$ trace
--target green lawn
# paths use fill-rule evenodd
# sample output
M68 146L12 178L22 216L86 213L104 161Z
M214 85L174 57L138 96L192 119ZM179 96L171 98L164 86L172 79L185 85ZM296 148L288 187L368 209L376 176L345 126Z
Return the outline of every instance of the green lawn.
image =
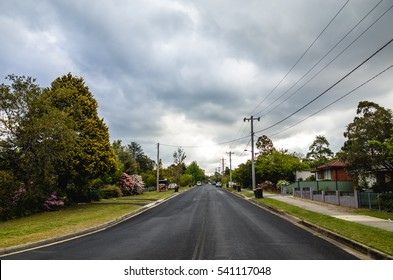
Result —
M315 224L353 240L370 247L381 251L393 256L393 233L389 231L384 230L356 223L346 221L332 217L317 213L311 212L307 210L272 199L265 198L263 199L258 199L259 202L280 210L297 217L305 221Z
M37 241L73 233L108 222L137 210L145 204L151 203L157 200L171 196L175 193L170 190L163 192L148 192L138 196L125 197L114 199L101 200L100 202L81 204L66 208L64 210L53 212L44 212L30 216L8 221L4 221L0 222L0 248L24 244Z
M393 256L393 234L392 232L351 222L346 221L321 214L312 212L271 198L255 199L252 191L245 189L247 190L242 190L241 195L251 198L259 202L259 203L267 205L275 209L283 211L302 220L306 221L324 228L339 234L350 239ZM375 211L364 209L354 209L349 211L360 214L372 216L384 219L388 219L389 218L393 220L393 213L389 213L381 211ZM231 190L231 191L235 192L235 190Z
M57 212L45 212L26 217L8 221L0 222L0 248L18 245L46 239L73 233L114 220L122 216L130 213L140 208L144 205L169 196L173 195L173 191L167 191L165 192L149 192L139 196L125 197L114 199L103 200L93 203L76 205ZM272 199L265 198L256 200L259 202L280 210L304 220L320 226L388 254L393 256L393 233L391 232L349 222L305 210L301 208ZM388 213L359 209L352 210L364 215L370 215L393 219L392 213ZM253 192L244 190L241 194L249 197L253 197Z

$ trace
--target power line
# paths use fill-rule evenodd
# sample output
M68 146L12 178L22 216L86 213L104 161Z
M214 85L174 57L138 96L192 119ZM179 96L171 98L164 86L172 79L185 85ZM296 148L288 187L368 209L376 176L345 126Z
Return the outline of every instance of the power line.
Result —
M331 49L323 56L299 79L290 87L270 104L256 114L256 116L260 114L279 100L279 99L285 95L291 90L302 80L325 58L353 31L362 22L385 0L380 0L369 12L350 29ZM289 96L264 114L265 115L269 113L275 109L293 96L297 93L306 85L310 82L324 70L333 62L340 56L351 46L362 36L377 22L393 7L393 5L388 9L379 17L371 24L370 24L366 30L365 30L357 37L342 51L337 55L326 65L321 69L294 92Z
M393 40L393 39L390 39L390 40L376 51L370 56L357 66L340 79L327 89L297 110L286 117L275 123L267 127L255 132L260 132L265 131L276 126L281 123L290 118L314 102L325 94L333 88L338 84L340 83L358 69L372 58L390 44Z
M297 92L328 66L339 56L344 52L366 32L378 21L389 11L393 8L393 4L378 18L365 30L342 51L331 61L315 75L310 79L300 88L294 93L286 99L285 98L284 102L294 95ZM324 92L302 107L296 111L292 114L280 121L268 127L256 132L261 132L271 128L291 117L312 103L317 99L323 95L332 88L339 83L373 56L382 49L386 46L384 46L365 61L349 73L343 78ZM242 137L236 137L235 139L209 145L178 145L164 144L160 143L161 146L172 147L197 148L211 147L233 143L243 140L250 136L244 136ZM349 33L375 9L383 0L381 0L377 5L356 24L347 34ZM346 35L335 45L337 45L348 35ZM272 136L280 133L290 128L291 127L272 135ZM345 4L336 15L341 11L348 2L348 0ZM157 145L152 143L143 143L149 145ZM236 135L243 134L240 133L241 127ZM331 22L330 21L323 31L329 26ZM246 146L247 147L251 141L249 140ZM304 54L310 49L312 45L311 45ZM261 102L253 111L260 106ZM329 54L327 53L322 59ZM392 42L391 41L386 44L387 45ZM322 31L321 33L317 38L323 33ZM269 95L275 90L274 88L273 90ZM320 112L319 111L314 114L314 115ZM245 126L243 130L245 132ZM316 38L313 43L317 40ZM297 65L295 64L293 68ZM277 107L276 105L273 109ZM243 121L242 128L244 124ZM287 74L292 70L291 69ZM321 111L326 108L323 108ZM283 103L281 102L279 105ZM312 116L312 115L307 118Z
M286 78L292 71L307 53L326 30L335 19L341 12L348 3L351 0L347 0L344 4L335 15L324 28L310 45L305 51L298 59L295 63L284 76L278 83L268 94L249 114L250 115L273 93Z
M384 73L390 69L393 68L393 63L392 65L388 67L371 78L361 84L350 91L344 95L340 97L335 100L317 111L305 118L286 128L276 133L269 135L269 137L275 136L296 126L310 118L318 114L329 107L346 97L365 85Z
M161 146L169 147L173 147L178 148L176 147L189 148L201 148L217 146L231 143L244 139L248 138L250 136L243 136L245 137L240 137L235 139L226 141L224 142L220 142L215 144L205 145L182 145L164 144L160 143Z

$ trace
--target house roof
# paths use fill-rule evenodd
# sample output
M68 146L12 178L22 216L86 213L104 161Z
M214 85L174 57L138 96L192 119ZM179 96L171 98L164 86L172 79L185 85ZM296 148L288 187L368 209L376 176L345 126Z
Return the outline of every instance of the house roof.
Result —
M334 160L318 167L317 166L317 171L321 170L332 169L336 169L345 168L345 163L339 160Z

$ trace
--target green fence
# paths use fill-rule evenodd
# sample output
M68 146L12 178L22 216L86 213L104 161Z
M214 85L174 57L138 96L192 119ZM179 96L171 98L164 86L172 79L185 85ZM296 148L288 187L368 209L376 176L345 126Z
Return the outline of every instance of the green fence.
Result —
M314 190L315 191L323 191L321 190L330 191L337 191L335 190L344 191L353 191L353 185L352 181L330 181L325 180L321 181L299 181L291 184L286 187L286 192L289 193L293 193L293 189L296 188L309 188Z
M358 196L359 200L359 206L362 207L366 207L370 209L374 209L381 210L380 199L379 195L378 193L370 192L359 192Z

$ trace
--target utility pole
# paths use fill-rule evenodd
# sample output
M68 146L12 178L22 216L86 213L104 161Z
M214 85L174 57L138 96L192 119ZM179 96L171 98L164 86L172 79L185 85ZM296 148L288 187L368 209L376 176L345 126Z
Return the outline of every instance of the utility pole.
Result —
M221 159L222 163L222 169L221 170L223 176L225 172L225 165L224 160L226 159L223 158Z
M250 118L244 118L244 122L247 121L251 121L251 145L252 149L251 154L252 154L251 158L252 168L252 187L254 191L256 189L255 174L254 157L254 136L253 121L255 120L260 121L260 117L256 118L255 119L252 115Z
M159 170L160 166L159 159L159 143L157 143L157 173L156 186L158 192L159 190Z
M231 155L234 154L234 153L230 151L231 152L227 152L228 155L229 153L230 167L230 183L232 187L232 172L231 159Z

